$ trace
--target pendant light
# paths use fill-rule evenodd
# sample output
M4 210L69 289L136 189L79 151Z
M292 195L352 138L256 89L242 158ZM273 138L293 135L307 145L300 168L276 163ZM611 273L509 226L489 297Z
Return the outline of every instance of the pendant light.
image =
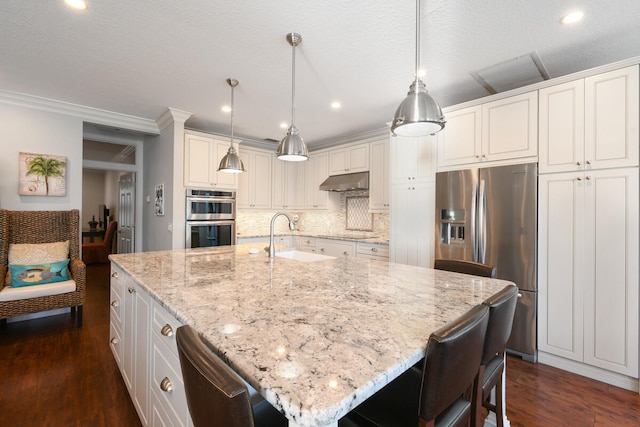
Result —
M292 116L291 125L288 130L286 135L280 143L277 149L277 157L282 160L289 161L303 161L308 160L308 150L303 140L298 134L298 130L295 125L295 49L302 41L300 34L294 33L290 33L286 35L286 39L292 47Z
M391 126L391 132L394 136L398 135L403 136L421 136L433 134L443 129L445 125L445 120L440 107L436 101L428 94L425 84L419 78L420 32L420 0L416 0L416 37L415 80L410 86L409 92L396 111Z
M228 79L226 80L231 89L231 141L229 149L226 155L221 160L218 171L230 173L239 173L246 172L242 161L239 157L233 145L234 134L233 119L235 107L234 106L234 88L240 83L235 79Z

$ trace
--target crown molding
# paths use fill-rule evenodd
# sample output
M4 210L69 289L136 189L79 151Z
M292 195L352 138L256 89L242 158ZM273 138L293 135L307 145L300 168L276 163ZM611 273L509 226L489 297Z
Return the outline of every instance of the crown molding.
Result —
M79 118L86 122L94 123L119 128L155 135L159 134L159 130L155 122L152 120L109 111L99 109L31 95L8 91L0 90L0 103L35 109Z
M168 108L156 121L159 130L163 129L167 126L172 123L182 123L184 126L184 122L193 115L193 113L171 107Z

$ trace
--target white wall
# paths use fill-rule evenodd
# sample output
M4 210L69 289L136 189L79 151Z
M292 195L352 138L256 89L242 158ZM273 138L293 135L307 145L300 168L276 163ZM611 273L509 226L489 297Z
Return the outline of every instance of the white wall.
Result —
M0 208L14 210L59 210L82 209L82 138L83 121L79 118L57 113L8 104L0 103L0 182ZM66 197L31 196L18 196L19 177L18 164L20 152L63 156L67 157L66 174Z

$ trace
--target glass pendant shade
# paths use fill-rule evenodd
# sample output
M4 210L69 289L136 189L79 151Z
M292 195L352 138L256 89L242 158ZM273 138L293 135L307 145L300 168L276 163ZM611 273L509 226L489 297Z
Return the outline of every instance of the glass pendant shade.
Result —
M391 131L392 135L409 136L424 136L433 134L443 129L445 125L445 120L440 107L436 101L429 95L425 85L419 78L420 32L420 0L416 0L416 42L415 65L415 81L411 84L409 92L396 111L391 126Z
M227 79L227 83L231 88L231 137L230 146L226 155L221 160L217 171L229 173L240 173L245 172L244 165L233 145L234 139L233 117L235 108L234 105L234 88L239 84L238 80L232 79Z
M291 125L288 130L286 135L280 142L276 152L278 159L286 161L307 161L309 156L307 147L303 139L299 136L297 127L295 125L295 49L302 41L300 34L294 33L290 33L285 37L292 48L292 118Z
M397 109L391 127L391 131L394 135L407 136L420 136L433 134L443 129L445 124L444 117L440 107L437 103L428 93L425 84L420 80L418 80L410 85L410 90L405 98Z

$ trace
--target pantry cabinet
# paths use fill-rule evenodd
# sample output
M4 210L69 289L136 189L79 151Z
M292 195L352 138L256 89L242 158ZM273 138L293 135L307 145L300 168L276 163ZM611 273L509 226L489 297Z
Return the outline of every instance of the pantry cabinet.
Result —
M185 133L184 149L184 183L185 187L211 187L234 190L238 188L237 179L238 174L232 173L218 172L217 169L221 160L228 151L230 145L230 141L224 141L216 139L209 134L195 133Z
M365 172L369 170L369 143L364 143L331 150L329 152L329 169L330 175L335 175L359 172Z
M272 184L272 165L273 153L259 150L242 149L239 154L247 172L239 174L238 180L237 203L238 208L247 209L265 210L271 208Z
M370 155L369 192L369 211L376 213L386 213L389 209L389 168L390 164L389 159L390 155L389 138L385 137L384 139L377 141L370 142Z
M639 157L639 72L637 65L546 88L540 90L539 139L540 148L539 171L543 173L637 166Z
M437 137L432 135L427 136L417 137L390 136L390 177L392 185L403 184L420 181L428 181L435 180L437 153Z
M549 354L638 379L638 291L639 247L638 212L639 202L638 167L605 170L539 175L539 244L539 328L538 339L540 360L544 362Z
M444 114L447 121L444 130L438 133L439 168L454 166L529 158L536 158L538 153L538 129L537 125L538 105L538 91L533 91L489 102L476 106L455 111L448 111Z

